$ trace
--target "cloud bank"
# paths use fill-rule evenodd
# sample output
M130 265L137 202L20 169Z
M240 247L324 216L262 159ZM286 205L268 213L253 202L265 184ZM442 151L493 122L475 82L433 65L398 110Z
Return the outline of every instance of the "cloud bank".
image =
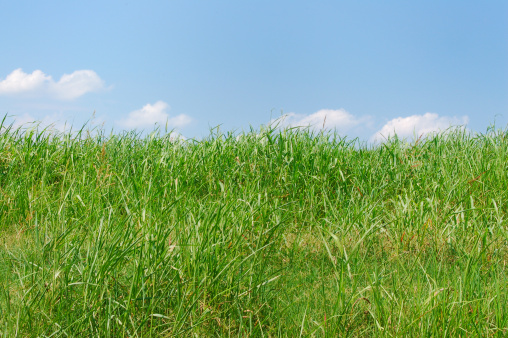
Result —
M406 138L411 137L416 134L418 136L434 132L444 131L450 127L463 126L469 122L468 116L456 117L449 117L445 116L441 117L435 113L426 113L423 115L414 115L407 117L399 117L391 120L387 123L377 132L370 139L371 142L381 142L385 140L389 137L395 134L401 138Z
M352 129L362 125L370 125L369 121L370 117L356 117L343 109L331 110L333 109L322 109L309 115L290 113L285 115L278 127L310 127L311 130L334 129L341 133L344 133Z
M128 114L127 118L116 122L126 128L132 129L152 126L156 124L165 125L167 124L169 128L181 128L192 122L192 118L185 114L181 114L174 117L169 117L169 114L165 111L169 110L169 105L162 101L158 101L152 105L153 104L147 104L140 109L133 111Z
M70 74L64 74L59 81L54 81L51 76L45 74L40 70L35 70L30 74L26 73L20 68L15 70L4 79L0 81L0 95L17 95L21 94L30 95L42 96L46 95L59 100L72 100L90 92L95 92L104 89L104 82L93 70L78 70Z
M309 115L290 113L285 115L279 120L271 120L270 124L277 122L277 128L296 127L308 127L312 130L316 131L326 129L334 129L340 134L350 137L360 136L360 138L367 137L371 143L377 143L382 142L395 134L401 138L410 138L415 135L419 136L435 132L440 132L445 131L451 127L464 127L469 121L468 115L459 117L441 116L435 113L426 113L422 115L415 115L404 117L398 117L391 120L375 132L374 118L370 116L356 116L343 109L331 110L333 109L323 109Z

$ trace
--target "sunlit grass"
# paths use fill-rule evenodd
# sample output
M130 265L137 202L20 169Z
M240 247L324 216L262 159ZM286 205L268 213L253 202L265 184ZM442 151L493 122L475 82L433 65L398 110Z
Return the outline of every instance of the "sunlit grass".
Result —
M458 129L445 134L428 136L411 143L394 138L373 148L333 134L314 134L304 130L267 128L238 135L213 131L204 141L178 140L157 132L144 136L135 133L107 134L100 129L75 131L63 134L17 129L2 125L0 139L0 336L45 336L265 336L504 336L508 335L507 291L508 287L507 248L508 134L490 129L484 135L472 135Z

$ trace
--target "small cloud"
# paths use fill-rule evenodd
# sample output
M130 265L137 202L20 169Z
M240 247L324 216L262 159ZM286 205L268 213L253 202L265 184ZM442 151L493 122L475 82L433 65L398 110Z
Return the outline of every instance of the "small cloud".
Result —
M104 88L104 82L93 70L79 70L69 74L64 74L58 82L54 83L50 83L50 90L57 98L65 100L71 100L79 97L89 92L94 92Z
M191 123L192 122L192 118L187 115L183 114L180 114L180 115L170 118L167 121L169 127L180 128L181 128Z
M12 123L13 129L19 129L17 128L26 129L36 128L40 130L45 129L50 132L64 132L70 130L70 125L66 122L62 122L60 117L56 114L44 116L42 119L38 119L29 114L26 113L20 116L14 116L13 119L14 121Z
M131 112L126 119L124 119L116 122L126 128L139 128L152 126L156 124L167 125L171 128L180 128L185 126L192 122L192 118L185 114L181 114L174 117L169 117L169 114L165 112L170 108L168 104L162 101L157 101L154 105L147 104L140 109Z
M371 142L380 142L395 134L399 137L404 138L410 137L416 134L418 136L430 133L443 131L453 126L462 126L467 124L469 119L466 115L459 118L455 117L449 117L445 116L441 117L435 113L426 113L423 115L414 115L407 117L399 117L391 120L387 123L377 132L370 138Z
M22 94L37 95L47 95L60 100L73 100L89 92L95 92L104 89L104 82L93 70L79 70L69 74L64 74L57 83L50 76L45 74L39 70L35 70L30 74L26 73L20 68L10 73L5 79L0 81L0 95L18 95Z
M170 135L169 140L171 141L169 142L173 142L186 141L187 139L187 138L178 132L173 131Z
M21 68L15 70L4 79L5 80L0 81L0 94L14 94L33 91L43 87L46 83L50 83L52 81L51 77L46 75L40 70L36 70L31 74L24 73Z
M290 113L284 116L279 126L282 127L309 127L314 130L331 129L335 129L339 132L344 133L363 124L369 124L370 117L362 117L358 118L343 109L334 110L330 109L323 109L309 115Z

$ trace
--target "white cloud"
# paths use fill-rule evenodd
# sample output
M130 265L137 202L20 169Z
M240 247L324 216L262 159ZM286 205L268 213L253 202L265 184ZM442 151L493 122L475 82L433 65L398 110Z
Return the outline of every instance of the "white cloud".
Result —
M126 119L124 119L116 122L126 128L139 128L152 126L156 124L165 125L167 124L169 128L180 128L192 122L192 118L187 115L183 114L174 117L170 117L166 111L169 110L169 105L162 101L157 101L154 105L147 104L140 109L131 112Z
M93 70L79 70L69 74L64 74L57 83L50 76L45 74L40 70L36 70L29 74L24 72L20 67L11 73L5 79L0 81L0 94L9 95L23 94L38 95L45 95L62 100L70 100L75 99L89 92L93 92L104 89L104 82Z
M90 70L79 70L69 74L64 74L58 82L54 83L50 83L50 91L58 98L65 100L71 100L81 96L89 92L92 92L100 90L104 88L104 83L94 71Z
M24 73L21 68L15 70L10 74L2 81L0 81L0 94L13 94L32 91L38 89L42 87L47 83L51 82L52 80L50 76L45 75L42 71L38 70L35 71L31 74Z
M187 140L187 138L181 134L177 132L173 131L170 136L169 138L170 142L174 142L183 141Z
M183 114L181 114L179 115L168 119L168 126L171 127L180 128L185 126L192 122L192 118L187 115Z
M70 125L65 122L61 122L61 117L56 114L44 116L42 119L36 119L31 115L26 113L20 116L15 116L12 124L14 130L19 128L24 129L29 129L37 127L40 130L45 129L50 132L64 132L70 130Z
M330 109L323 109L309 115L290 113L284 116L283 119L279 125L279 127L309 127L314 130L327 129L335 129L339 132L344 133L362 124L369 124L370 117L362 117L358 118L343 109L334 110Z
M387 123L377 132L371 137L371 142L380 142L395 134L401 138L411 137L416 134L418 136L434 132L444 131L453 126L462 126L468 123L468 116L463 116L459 118L455 117L449 117L445 116L441 117L435 113L426 113L423 115L414 115L407 117L399 117L391 120Z

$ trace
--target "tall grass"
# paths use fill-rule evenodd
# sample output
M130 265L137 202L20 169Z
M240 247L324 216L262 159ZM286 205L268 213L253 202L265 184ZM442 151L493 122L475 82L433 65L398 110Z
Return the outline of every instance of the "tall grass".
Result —
M266 128L237 135L214 131L203 141L177 140L158 132L145 136L133 133L107 135L103 130L81 130L64 134L18 129L2 124L0 138L0 335L5 336L230 336L504 336L508 334L507 260L508 134L490 129L484 135L472 135L458 129L447 134L432 135L412 143L393 138L374 148L331 134L313 134L306 130Z

